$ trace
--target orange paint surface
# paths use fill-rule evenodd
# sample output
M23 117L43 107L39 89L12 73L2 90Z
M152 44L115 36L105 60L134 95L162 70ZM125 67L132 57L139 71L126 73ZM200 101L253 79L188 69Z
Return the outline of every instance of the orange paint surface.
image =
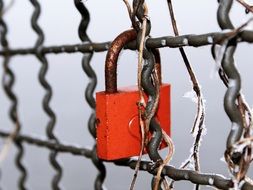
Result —
M138 112L137 102L139 101L139 92L137 91L137 87L127 87L123 89L119 89L117 93L113 94L107 94L104 92L100 92L96 93L96 103L97 131L97 153L99 158L105 160L113 160L135 156L139 155L141 147L141 134L139 125ZM162 128L170 135L171 119L170 87L170 84L162 84L160 88L160 100L156 117ZM165 142L162 142L160 148L160 149L166 147Z

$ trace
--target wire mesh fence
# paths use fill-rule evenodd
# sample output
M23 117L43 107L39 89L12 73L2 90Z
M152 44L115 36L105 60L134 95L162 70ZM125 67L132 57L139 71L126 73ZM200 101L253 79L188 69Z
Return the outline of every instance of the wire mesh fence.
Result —
M154 73L145 70L154 70L152 63L148 58L151 50L168 47L179 49L191 78L194 92L196 93L198 110L193 131L197 131L193 152L185 166L178 168L168 165L160 167L163 160L157 151L156 145L149 148L150 161L143 160L139 162L132 158L113 161L117 166L125 166L135 170L139 163L139 169L154 175L153 182L155 185L160 168L161 186L165 189L173 189L174 181L186 180L196 184L196 190L201 185L211 186L220 189L252 189L253 185L246 174L252 158L251 153L251 129L252 125L251 111L241 93L241 82L240 75L235 65L233 56L237 45L243 42L253 43L253 32L245 29L251 23L252 18L236 29L233 25L229 15L233 0L220 0L217 15L219 26L224 31L203 34L189 35L182 35L178 33L171 2L168 0L175 36L166 36L153 38L149 36L151 21L145 13L145 1L133 0L133 8L129 12L132 25L138 37L126 45L124 49L135 50L140 50L142 33L146 33L145 47L141 56L148 63L143 68L142 82L141 86L151 99L147 104L154 108L157 95L155 91L156 85L152 78L155 78ZM97 76L91 65L92 56L97 52L105 52L109 50L112 42L93 43L86 32L90 21L89 11L81 0L73 0L75 7L81 18L78 32L80 40L80 44L53 46L44 46L44 40L45 36L42 27L37 23L41 13L40 3L36 0L29 1L33 7L33 13L31 19L31 25L34 32L38 37L32 48L19 48L15 49L9 48L7 36L8 32L7 23L3 14L8 10L8 6L4 6L4 1L0 0L1 47L0 54L3 58L3 77L2 82L4 91L11 103L9 115L15 130L9 132L0 130L0 136L6 139L6 144L2 151L3 156L8 145L13 141L18 151L15 156L16 166L19 172L18 189L27 189L27 179L28 173L26 167L23 163L24 151L24 144L30 144L40 147L44 147L50 150L49 158L50 164L54 171L54 175L51 182L51 189L61 189L61 181L63 173L63 167L57 158L62 152L85 157L91 160L98 171L94 184L94 189L102 189L106 176L106 168L103 160L98 159L96 148L96 144L90 149L62 143L55 134L56 116L50 104L52 98L53 90L47 78L49 64L47 54L62 54L79 52L83 54L82 63L83 71L90 80L85 90L85 98L92 112L89 117L88 128L91 136L96 140L96 117L95 113L96 105L94 94L97 83ZM225 96L224 103L225 110L232 124L231 130L228 137L225 154L225 158L233 178L226 178L217 174L207 174L199 172L198 159L199 144L204 128L204 107L200 88L183 47L197 47L212 45L212 53L217 65L221 79L228 89ZM41 86L45 92L43 99L43 109L48 118L46 129L47 139L42 139L27 135L21 134L22 126L19 119L18 108L18 98L13 89L15 75L10 65L10 58L22 55L33 55L41 64L38 77ZM157 140L159 131L152 123L149 123L151 131L156 131L152 140ZM250 13L252 8L244 2L238 0ZM187 165L193 161L194 170L187 169ZM149 115L152 109L146 108L146 114ZM173 180L166 185L166 177ZM145 20L148 26L143 25Z

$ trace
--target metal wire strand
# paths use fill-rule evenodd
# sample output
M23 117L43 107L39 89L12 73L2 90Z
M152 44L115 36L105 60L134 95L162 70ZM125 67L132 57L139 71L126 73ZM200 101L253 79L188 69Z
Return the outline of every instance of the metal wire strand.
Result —
M24 143L24 142L29 144L31 145L35 145L41 147L47 148L51 150L54 150L60 152L66 153L70 153L74 155L78 155L83 156L87 158L91 158L92 156L92 151L86 148L79 147L72 145L61 144L57 143L53 140L48 140L36 137L32 137L32 136L18 134L18 135L15 136L14 139L16 142ZM12 133L1 131L0 132L0 136L4 138L7 138Z
M149 59L147 59L146 59L146 63L143 67L141 80L142 86L145 92L151 97L147 104L146 109L147 112L145 116L147 118L153 108L155 102L156 96L157 96L155 92L156 90L152 83L151 79L151 75L154 68L155 61L154 60L153 54L149 51L150 52L145 52L149 54L150 54L149 58L146 56L148 55L144 56ZM155 162L163 160L162 159L157 150L159 146L162 139L162 133L160 125L158 123L153 116L151 119L150 124L150 128L151 132L156 134L150 139L148 145L149 154L150 158Z
M200 157L199 155L200 143L202 139L204 129L205 111L205 107L201 90L198 80L189 60L185 51L183 47L180 47L179 50L184 62L191 80L192 84L192 88L195 93L197 97L197 110L193 126L191 132L192 134L196 134L194 136L194 140L193 149L189 157L181 167L182 168L186 168L190 163L193 158L194 163L194 167L195 171L199 172L200 170ZM176 18L174 12L172 2L171 0L167 0L168 7L170 15L172 25L175 36L179 35ZM195 185L195 190L197 190L200 188L199 185ZM172 181L170 185L172 188L173 186L174 181Z
M226 178L220 175L214 174L203 174L195 171L183 169L177 169L172 166L166 166L163 168L162 175L167 176L176 181L182 181L184 180L189 181L194 184L208 185L209 186L215 187L219 189L227 190L231 188L233 188L233 181ZM153 163L151 162L145 161L141 161L140 166L140 170L144 171L148 171L150 173L154 175L156 175L157 171L157 167L155 170L153 167ZM136 160L130 160L132 159L128 160L123 160L115 162L116 165L121 166L128 166L132 169L134 169L137 162ZM251 190L253 187L253 185L247 182L245 182L241 188L241 190Z
M18 120L17 113L17 107L18 103L17 98L12 89L15 80L15 76L9 66L9 59L10 58L6 57L4 59L4 69L3 84L5 92L8 97L12 102L12 104L10 110L10 117L12 121L12 122L17 129L16 133L18 134L20 132L21 126ZM17 167L19 170L21 174L19 178L18 185L20 189L26 189L25 186L25 184L27 176L27 172L23 164L22 165L22 161L24 154L24 150L23 145L19 142L15 142L15 144L18 149L18 151L16 155L15 160Z
M46 133L48 138L51 140L53 140L57 143L59 142L53 132L56 121L56 117L54 113L49 104L52 96L52 89L46 79L46 75L48 70L48 63L46 57L42 54L41 50L44 40L44 35L42 30L38 24L38 19L40 15L41 9L40 10L40 5L37 0L30 0L30 1L34 7L34 11L32 17L31 22L33 30L37 33L38 37L38 38L35 45L36 51L36 56L41 63L42 64L39 75L39 80L43 88L45 89L46 93L43 99L43 108L46 114L48 115L49 119L46 129ZM52 181L52 188L55 189L60 189L60 181L62 177L62 169L56 158L57 156L57 150L56 152L55 150L50 152L49 159L56 173L55 174Z
M3 70L4 70L2 83L6 94L11 102L10 112L9 113L11 120L15 127L15 136L16 134L17 136L20 131L21 127L20 123L18 119L17 110L18 101L16 96L13 91L13 87L15 80L15 76L9 65L10 61L10 57L7 55L4 56L3 66ZM23 190L26 189L25 184L27 177L27 172L25 167L22 163L22 161L24 154L24 149L22 143L18 142L14 142L17 148L17 153L15 158L15 162L20 174L18 182L18 187ZM1 14L0 18L1 36L1 43L2 47L5 51L9 50L7 38L6 39L7 33L7 27L3 19L3 14ZM0 12L2 13L3 10L4 4L2 0L0 0Z
M224 32L216 32L194 35L196 34L190 34L178 36L177 37L171 36L164 36L155 38L151 38L151 37L147 39L145 44L147 48L164 48L166 47L175 48L187 46L192 47L198 47L215 44L222 44L224 40L231 36L232 31ZM107 51L111 44L111 42L92 43L88 43L81 44L65 45L55 46L41 47L41 52L44 54L49 54L74 53L79 52L83 53L90 52L102 52ZM19 48L17 49L9 49L8 52L5 50L0 50L0 55L5 55L8 53L9 56L22 55L36 54L36 48ZM241 42L253 43L253 32L244 30L238 33L238 43ZM133 41L125 46L125 49L135 50L138 49L137 41Z
M190 170L177 169L172 166L165 166L162 172L162 176L167 176L174 180L179 181L184 180L189 181L195 184L209 185L217 188L222 189L228 190L228 189L233 187L233 183L232 180L226 178L218 174L206 174L200 173ZM91 158L93 151L88 149L74 146L55 143L54 141L49 141L44 139L40 139L37 137L33 137L25 135L18 135L15 137L15 141L25 142L29 144L47 148L52 150L56 150L61 152L70 153L74 155L78 155L83 156L87 158ZM155 175L158 169L153 169L153 162L141 161L140 166L140 170L145 171ZM131 167L130 168L135 170L135 166L138 160L122 160L120 161L115 161L114 163L119 166ZM241 190L249 190L253 188L252 184L246 182L243 186ZM0 131L0 136L6 138L11 134L7 132Z
M145 111L145 118L148 118L151 113L152 110L155 103L156 97L156 89L153 84L152 81L152 77L151 77L154 67L155 63L155 59L153 54L152 51L144 46L143 53L143 58L145 61L141 74L141 85L148 96L148 100ZM154 132L154 134L150 141L148 145L148 150L150 158L155 162L159 161L163 160L162 159L158 152L158 148L160 144L162 137L161 127L160 126L154 118L154 116L152 116L150 122L150 128L151 132ZM141 22L143 17L145 16L144 14L143 1L134 0L133 3L134 11L136 8L136 15L140 22ZM151 24L149 20L147 20L146 36L148 36L150 32L151 26ZM139 46L141 42L141 37L142 33L140 29L137 35L137 46Z
M148 143L148 153L150 158L154 163L154 169L162 164L162 157L158 154L158 149L162 140L162 132L160 124L156 121L155 117L156 109L156 103L159 91L157 93L157 87L155 86L160 84L154 84L152 80L152 74L154 69L155 63L155 58L153 54L151 49L147 48L144 43L143 52L143 58L145 62L142 69L141 74L141 85L148 97L148 101L146 105L144 116L145 120L145 133L149 132L149 130L153 134L151 138ZM146 38L149 36L151 28L151 24L150 20L146 18L144 6L145 0L133 0L133 13L138 19L140 23L143 23L143 17L147 20L145 31L146 32L145 36ZM137 38L137 47L140 47L142 40L142 33L143 27L138 31ZM156 182L154 186L151 188L156 188ZM154 176L152 181L156 180ZM133 23L133 18L132 21Z
M224 107L226 112L232 123L232 128L229 134L227 141L227 151L241 138L243 130L243 122L241 116L240 111L236 104L236 100L240 92L241 86L241 80L240 75L234 63L234 60L233 55L236 49L236 39L232 39L228 44L223 57L222 62L222 66L224 71L228 78L229 82L228 88L225 95L224 100ZM218 14L217 12L218 18L218 22L222 30L223 29L234 29L234 27L230 20L229 15L230 10L233 2L232 0L220 0L219 5Z
M96 120L95 109L96 105L94 96L93 96L97 83L97 79L96 74L91 65L90 66L91 59L93 55L93 52L88 52L90 53L85 53L83 56L82 63L82 67L85 73L90 79L90 81L87 86L85 92L85 97L92 111L88 121L88 126L90 134L92 135L95 140L96 138ZM74 0L75 5L82 17L78 30L79 36L82 42L92 43L88 36L87 34L87 30L90 20L90 16L88 11L81 0ZM91 158L94 165L95 165L99 172L95 180L94 189L99 190L103 189L103 183L105 179L106 175L106 169L103 163L97 156L96 149L96 145L94 145L92 152L92 158Z

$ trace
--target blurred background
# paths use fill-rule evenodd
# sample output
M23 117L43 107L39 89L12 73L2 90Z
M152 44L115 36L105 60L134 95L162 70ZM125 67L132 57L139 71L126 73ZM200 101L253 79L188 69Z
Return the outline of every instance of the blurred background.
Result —
M72 54L48 54L49 68L47 79L53 88L53 97L50 104L57 116L57 123L55 127L55 133L61 142L88 147L92 147L94 142L87 129L87 120L91 111L84 98L84 93L88 80L81 67L82 53ZM229 177L227 166L221 159L224 153L226 140L231 124L223 109L223 99L226 88L217 76L210 76L216 66L210 52L210 46L197 48L189 47L185 48L202 88L206 106L206 116L205 125L207 130L200 147L201 171L207 173L218 173ZM170 48L161 48L163 82L172 84L172 137L176 150L171 164L177 167L188 157L194 139L190 133L196 111L196 104L189 99L182 96L191 90L191 85L188 74L178 50ZM48 119L42 108L42 99L45 93L38 81L38 75L41 65L35 57L30 55L13 57L10 64L16 76L14 91L18 97L19 102L18 111L22 126L22 133L45 138L45 129ZM42 10L39 22L46 36L44 46L80 43L77 30L81 18L74 5L73 0L39 0ZM131 26L127 11L123 1L117 0L86 0L84 2L90 12L91 20L88 30L88 34L93 42L103 42L113 40L117 35ZM173 1L180 34L199 34L220 31L216 18L216 14L218 5L217 1L205 0ZM7 37L12 48L27 47L33 47L38 36L31 29L30 22L33 8L28 0L16 0L14 6L4 15L9 31ZM61 182L63 189L70 190L93 189L93 185L97 172L91 161L82 157L62 153L57 157L64 169L64 173ZM43 190L51 188L50 184L54 172L48 161L49 150L25 144L25 154L23 162L28 171L27 185L29 189ZM146 0L152 25L151 36L156 37L173 35L167 4L165 0ZM235 54L235 59L242 77L242 90L251 108L253 104L252 76L250 72L253 68L250 57L253 47L246 43L240 43ZM137 52L126 50L120 55L118 73L118 86L134 85L137 81ZM105 186L110 190L129 189L134 171L125 167L118 167L113 164L106 163L107 171ZM17 190L17 181L19 174L14 163L16 148L12 146L11 151L1 166L1 185L4 189ZM0 93L0 129L11 131L14 127L7 114L11 104L1 88ZM95 53L92 60L92 65L97 73L98 83L96 91L104 90L104 62L106 53ZM230 16L235 26L239 26L251 16L245 14L245 9L235 1ZM150 189L151 174L140 172L137 180L136 189ZM176 182L175 189L192 189L192 184L188 182ZM3 75L3 70L0 66L0 79ZM166 149L160 153L166 155ZM11 0L4 0L6 5ZM201 189L211 189L211 187L204 187Z

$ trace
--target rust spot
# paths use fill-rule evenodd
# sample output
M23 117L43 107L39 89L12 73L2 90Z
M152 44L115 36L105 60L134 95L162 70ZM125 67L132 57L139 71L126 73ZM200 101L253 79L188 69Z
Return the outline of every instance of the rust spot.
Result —
M137 34L135 30L133 29L129 30L128 30L122 33L118 36L115 39L112 43L108 51L106 56L105 67L105 83L106 89L104 90L108 93L113 93L117 92L117 63L120 51L121 51L126 44L136 39L137 38Z

